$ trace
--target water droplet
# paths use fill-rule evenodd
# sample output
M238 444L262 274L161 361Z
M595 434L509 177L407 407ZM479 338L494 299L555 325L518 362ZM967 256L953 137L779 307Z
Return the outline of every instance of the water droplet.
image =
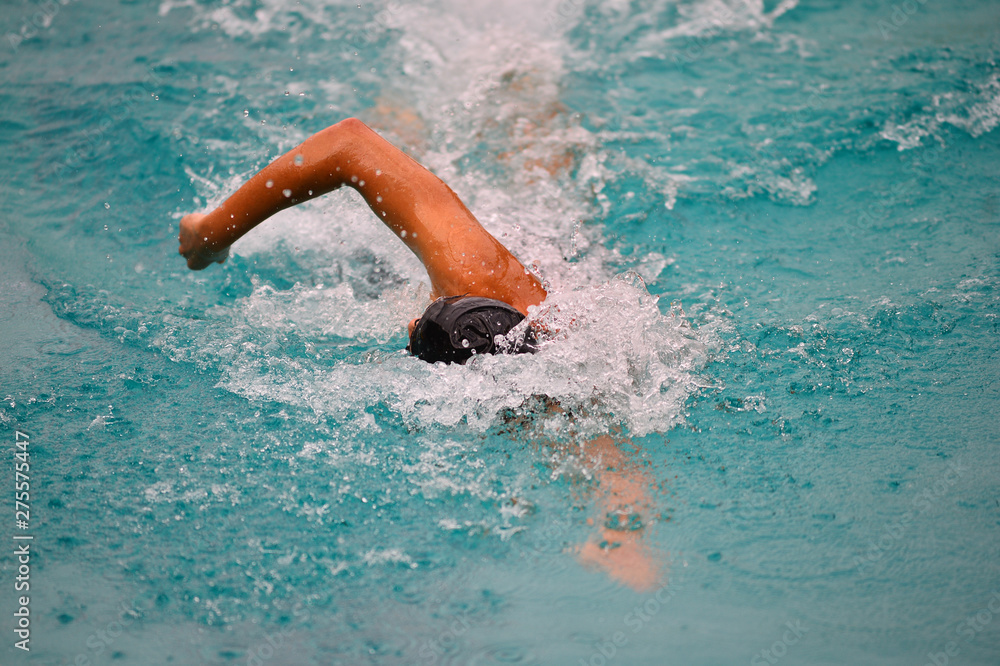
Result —
M376 169L375 174L376 176L380 176L382 173L383 172L379 169Z
M292 195L292 190L288 189L284 189L282 192L283 194L286 198L290 198Z
M104 225L104 229L106 232L109 228L107 224Z
M359 187L363 187L365 185L365 181L363 180L362 180L358 182Z
M248 109L245 109L243 113L244 117L244 118L248 118L249 114L249 113Z
M376 202L381 203L383 200L382 196L377 196L376 198Z
M358 179L357 176L352 176L351 178L351 182L356 183L357 183Z
M463 339L462 341L462 345L464 348L468 348L470 345L469 341L467 339Z
M304 163L304 156L300 154L298 154L294 157L294 161L293 159L295 165L300 166Z
M273 180L267 180L265 184L265 187L270 189L274 186Z
M406 238L407 236L407 232L406 230L402 230L400 233L401 238ZM383 215L385 214L384 212Z
M291 95L290 94L290 92L286 90L285 92L284 90L284 95L287 96Z
M104 205L105 209L110 209L110 204L107 202L105 202Z

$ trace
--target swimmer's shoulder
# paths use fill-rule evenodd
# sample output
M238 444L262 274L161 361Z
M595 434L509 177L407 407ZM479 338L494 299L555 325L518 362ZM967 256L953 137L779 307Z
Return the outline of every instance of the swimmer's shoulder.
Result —
M505 302L527 316L529 307L541 304L548 295L540 281L505 247L483 229L482 234L472 234L462 237L451 236L445 250L425 259L425 264L432 282L432 287L436 296L479 296Z

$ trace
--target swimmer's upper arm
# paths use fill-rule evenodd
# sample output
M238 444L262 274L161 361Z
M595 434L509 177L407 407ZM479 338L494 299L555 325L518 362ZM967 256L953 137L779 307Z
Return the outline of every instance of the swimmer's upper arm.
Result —
M378 162L388 166L375 176L352 185L360 192L374 212L420 259L428 272L434 296L479 295L504 301L525 313L529 305L540 303L546 295L538 282L511 253L484 228L456 194L443 181L370 130L368 136L367 146Z

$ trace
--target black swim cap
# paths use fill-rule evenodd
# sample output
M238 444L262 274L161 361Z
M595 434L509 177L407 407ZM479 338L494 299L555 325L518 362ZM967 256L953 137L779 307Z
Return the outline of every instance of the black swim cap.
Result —
M463 363L474 354L537 352L534 337L529 328L522 338L513 342L507 349L505 344L498 348L495 341L496 336L504 336L524 319L524 315L511 306L501 301L479 297L456 296L438 299L429 306L414 328L407 349L414 355L428 362Z

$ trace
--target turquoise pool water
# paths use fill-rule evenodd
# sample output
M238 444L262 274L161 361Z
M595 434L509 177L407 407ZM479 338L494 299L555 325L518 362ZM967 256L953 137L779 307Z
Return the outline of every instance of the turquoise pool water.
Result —
M1000 659L1000 514L998 437L1000 273L1000 5L994 2L683 1L379 4L306 0L10 1L0 20L0 122L3 267L0 310L5 473L13 485L17 431L30 439L30 524L19 530L9 495L1 562L3 664L996 664ZM535 316L560 331L537 356L481 359L465 368L430 367L404 355L405 322L427 303L421 268L349 191L276 216L236 245L229 263L192 274L175 251L179 216L218 203L245 177L316 130L349 115L362 118L440 174L489 228L548 281L552 297ZM622 568L600 547L610 496L625 486L641 500L617 551L635 556ZM17 578L19 534L30 541L30 654L16 648ZM598 461L580 450L607 432L619 439Z

